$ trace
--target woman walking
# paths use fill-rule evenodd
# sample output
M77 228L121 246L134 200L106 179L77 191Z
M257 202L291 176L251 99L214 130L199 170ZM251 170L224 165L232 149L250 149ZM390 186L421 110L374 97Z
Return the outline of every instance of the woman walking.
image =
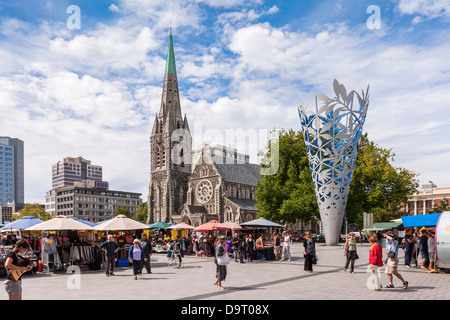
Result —
M142 262L142 260L146 261L147 259L145 256L144 251L141 246L140 243L139 239L134 239L133 244L130 248L129 253L129 259L132 264L133 269L134 279L137 280L137 275L139 271L140 266Z
M251 234L248 236L247 243L247 250L249 257L250 262L253 262L253 258L255 249L255 240L254 242L253 238Z
M308 273L312 273L313 271L313 266L316 262L316 255L315 244L310 232L308 230L305 235L305 239L303 244L304 262L304 270Z
M369 237L369 241L371 245L371 247L369 250L369 268L371 271L372 275L374 279L374 285L372 288L373 291L381 291L381 282L379 272L379 267L383 266L382 257L382 247L377 243L377 239L378 240L376 235L373 235Z
M350 233L344 247L344 255L346 258L346 263L343 271L347 271L350 263L350 271L353 275L354 271L354 265L355 261L357 258L356 241L354 233Z
M220 236L218 245L217 246L215 252L215 257L214 262L217 266L216 271L216 281L215 279L214 285L216 285L218 289L224 290L226 289L222 286L222 282L226 280L227 272L227 264L220 264L219 260L223 258L228 258L228 253L225 249L226 241L224 236ZM228 260L229 263L229 259L224 259Z
M261 234L259 238L256 241L256 248L257 258L260 262L261 261L265 260L263 252L264 247L263 242L263 235Z

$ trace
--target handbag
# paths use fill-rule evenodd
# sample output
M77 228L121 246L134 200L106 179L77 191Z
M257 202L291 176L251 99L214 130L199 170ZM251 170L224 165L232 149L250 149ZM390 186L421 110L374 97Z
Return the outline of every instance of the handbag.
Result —
M216 260L217 260L217 264L220 265L227 265L231 262L230 261L229 257L227 253L225 253L221 256L218 256Z
M395 258L396 255L394 251L389 251L387 255L389 258Z

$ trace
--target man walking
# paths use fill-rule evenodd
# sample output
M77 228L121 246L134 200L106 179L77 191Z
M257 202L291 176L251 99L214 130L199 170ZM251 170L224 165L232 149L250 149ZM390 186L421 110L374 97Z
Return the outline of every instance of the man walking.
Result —
M100 245L100 249L104 251L105 252L106 262L106 276L113 275L115 259L115 253L119 250L119 246L118 245L114 240L113 236L112 235L108 235L107 241L106 241Z
M291 238L287 232L285 231L283 234L284 238L283 239L283 247L281 261L284 261L287 255L288 261L291 261L290 247L291 242Z
M144 254L146 258L146 260L142 261L139 269L139 273L143 273L142 272L144 265L145 265L148 274L152 273L151 271L150 258L152 254L152 247L151 242L147 237L146 233L142 233L141 236L140 244L144 252Z
M394 288L393 281L393 275L395 275L398 279L402 281L403 285L403 289L407 289L408 285L408 282L404 280L402 276L398 272L398 261L399 263L398 254L398 242L392 232L393 231L389 231L383 235L387 238L386 247L386 252L388 256L385 271L387 275L389 284L385 288Z

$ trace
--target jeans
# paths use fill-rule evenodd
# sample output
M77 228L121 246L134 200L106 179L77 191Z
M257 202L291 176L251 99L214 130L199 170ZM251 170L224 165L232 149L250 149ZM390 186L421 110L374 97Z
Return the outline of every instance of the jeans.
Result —
M405 255L405 266L409 266L411 264L411 260L413 252L413 247L411 246L406 246Z
M285 260L285 257L287 254L289 262L291 260L290 247L291 246L283 246L282 255L282 256L281 260Z
M257 249L257 259L260 260L265 260L264 253L263 249Z
M356 258L356 251L348 251L346 255L346 260L345 269L347 269L351 261L351 266L350 271L353 272L354 270L354 265Z
M112 274L114 270L115 258L115 256L110 257L106 256L106 274Z
M237 262L238 253L238 249L233 249L233 251L234 261Z

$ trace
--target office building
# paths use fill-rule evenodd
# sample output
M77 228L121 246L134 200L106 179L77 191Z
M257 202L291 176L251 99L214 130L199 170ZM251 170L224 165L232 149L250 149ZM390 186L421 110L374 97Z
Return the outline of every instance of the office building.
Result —
M19 207L24 207L24 142L19 139L2 136L0 139L0 206L5 207L7 206L8 202L13 202Z
M73 186L66 186L53 189L47 192L46 197L46 202L45 207L47 212L56 216L60 215L71 216L81 219L91 221L101 221L111 219L118 208L123 206L128 207L130 213L134 216L138 209L139 205L142 201L140 193L121 191L109 190L109 186L108 182L84 180L75 182Z
M87 180L102 181L102 167L97 165L92 165L90 160L87 160L81 157L73 158L67 157L62 160L64 161L59 161L55 164L52 165L52 189L67 186L73 186L76 181Z

